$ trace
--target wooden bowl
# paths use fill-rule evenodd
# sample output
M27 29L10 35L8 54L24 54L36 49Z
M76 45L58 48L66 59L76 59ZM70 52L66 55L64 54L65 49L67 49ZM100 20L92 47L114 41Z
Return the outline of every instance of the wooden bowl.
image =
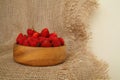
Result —
M66 46L54 47L34 47L24 46L16 44L15 43L13 50L13 56L15 61L22 64L34 66L48 66L55 65L61 63L65 61L67 55L66 52Z

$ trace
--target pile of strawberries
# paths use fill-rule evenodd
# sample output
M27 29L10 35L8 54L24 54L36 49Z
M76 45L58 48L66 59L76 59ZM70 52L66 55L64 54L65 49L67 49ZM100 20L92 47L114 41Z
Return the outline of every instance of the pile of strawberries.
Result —
M40 32L38 32L33 29L27 29L27 35L23 35L22 33L19 34L16 39L16 43L22 45L26 46L41 47L54 47L63 46L64 45L64 41L63 38L56 36L58 35L54 32L55 33L50 33L48 29L46 28L45 28Z

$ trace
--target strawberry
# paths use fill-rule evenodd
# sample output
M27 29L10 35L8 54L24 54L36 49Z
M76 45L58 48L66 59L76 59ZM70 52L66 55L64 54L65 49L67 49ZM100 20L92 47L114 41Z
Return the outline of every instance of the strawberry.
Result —
M29 46L29 43L27 38L23 43L24 46Z
M44 47L53 47L51 46L56 47L63 45L64 45L64 41L63 38L59 37L61 38L58 38L57 34L54 32L50 34L48 29L46 28L45 28L40 32L42 33L39 33L32 29L27 29L27 35L23 35L22 33L19 34L16 39L16 43L21 45L28 46L39 47L37 46L41 47L39 46Z
M57 47L61 45L61 44L58 38L56 37L52 37L51 41L53 46L53 47Z
M52 45L48 39L46 39L41 43L41 47L51 47Z
M35 30L29 28L28 30L27 28L27 32L28 36L32 36L35 32Z
M38 38L40 34L37 32L36 32L31 36L37 38Z
M26 34L25 36L24 34L23 39L26 40L27 38Z
M47 38L44 37L39 37L38 39L40 44Z
M63 38L58 38L62 46L63 44L64 46L64 42Z
M20 40L23 36L22 32L21 34L20 32L16 39L16 41L18 44Z
M54 33L51 33L49 37L57 37L57 35L54 31Z
M41 32L41 36L44 37L49 37L49 30L46 28L44 28Z
M27 36L22 34L23 33L20 33L17 38L16 41L17 43L22 45L23 43L27 38Z
M38 39L34 38L35 37L30 37L29 36L28 41L31 47L32 46L34 47L39 46L39 43Z

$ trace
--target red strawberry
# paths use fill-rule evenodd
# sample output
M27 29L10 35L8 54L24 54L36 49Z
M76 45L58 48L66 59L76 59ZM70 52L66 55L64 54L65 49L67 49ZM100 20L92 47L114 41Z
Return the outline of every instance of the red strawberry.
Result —
M44 37L49 37L49 30L46 28L44 28L41 32L41 36Z
M23 43L26 39L27 41L27 36L25 35L21 38L22 42L23 40L22 45Z
M36 31L33 35L33 37L38 38L40 34L37 32Z
M46 39L41 43L41 47L51 47L52 45L48 39Z
M38 39L41 44L46 38L44 37L39 37Z
M64 42L63 38L58 38L62 46L63 44L64 46Z
M58 38L54 37L52 37L52 45L55 47L57 47L61 45L61 44Z
M25 46L29 46L29 43L27 39L23 42L24 47Z
M50 36L51 37L57 37L57 34L54 32L55 33L51 33Z
M17 43L22 45L23 43L27 38L27 36L22 34L23 33L20 33L17 38L17 40L16 38Z
M28 36L32 36L35 32L35 30L31 29L27 29L27 32Z
M26 38L29 36L25 35L23 37L24 39L28 39Z
M23 34L21 33L17 36L16 41L18 44L20 40L23 36Z
M31 47L32 46L34 47L39 46L39 43L38 39L34 38L35 37L30 37L29 36L28 41Z
M49 39L51 42L58 37L49 37Z

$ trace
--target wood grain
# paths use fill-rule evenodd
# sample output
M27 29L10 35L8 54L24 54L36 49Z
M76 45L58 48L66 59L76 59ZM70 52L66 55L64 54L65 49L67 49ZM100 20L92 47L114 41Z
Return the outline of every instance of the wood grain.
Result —
M15 61L22 64L34 66L46 66L55 65L61 63L65 61L67 55L66 52L66 46L56 47L47 47L49 48L43 47L32 47L19 45L15 44L13 50L13 56Z

